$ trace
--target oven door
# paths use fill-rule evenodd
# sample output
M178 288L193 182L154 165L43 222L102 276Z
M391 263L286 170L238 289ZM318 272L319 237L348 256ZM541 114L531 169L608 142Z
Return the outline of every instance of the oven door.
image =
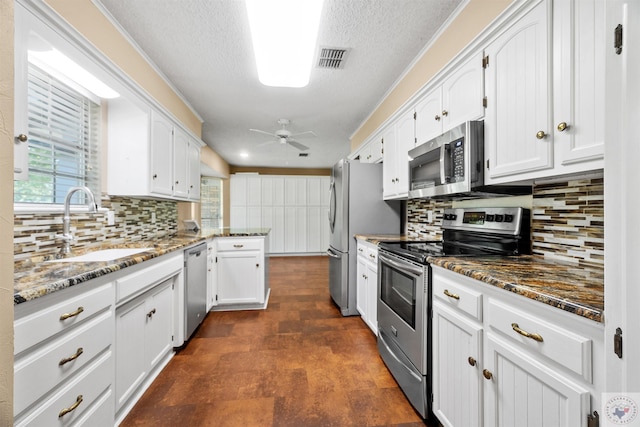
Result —
M378 325L380 330L384 330L385 335L393 340L420 373L426 376L427 372L427 358L426 353L428 312L427 314L428 292L426 266L411 262L387 253L380 251L379 256L378 285Z

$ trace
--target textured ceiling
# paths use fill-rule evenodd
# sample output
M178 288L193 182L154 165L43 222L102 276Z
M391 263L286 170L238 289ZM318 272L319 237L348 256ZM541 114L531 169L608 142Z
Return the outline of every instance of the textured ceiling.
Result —
M309 86L299 89L265 87L258 82L244 2L239 0L98 0L104 7L182 94L204 120L202 139L231 165L248 166L313 168L330 166L350 152L349 138L373 110L387 92L462 0L325 0L317 45L351 49L344 68L336 70L313 68ZM307 158L298 157L298 149L276 143L264 145L270 137L249 131L250 127L274 132L280 127L277 122L281 118L292 120L288 129L295 133L313 130L318 137L301 136L298 141L310 147ZM282 51L282 65L287 65L287 52ZM249 158L240 158L241 150L249 153ZM287 22L274 22L274 25L287 25Z

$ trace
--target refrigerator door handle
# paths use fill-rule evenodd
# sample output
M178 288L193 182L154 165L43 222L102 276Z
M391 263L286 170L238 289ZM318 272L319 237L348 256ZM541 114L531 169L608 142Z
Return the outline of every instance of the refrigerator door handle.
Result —
M339 260L340 256L336 254L334 253L336 252L334 252L330 249L329 248L326 252L326 254L334 258L338 258Z
M330 184L330 207L328 215L329 223L331 232L333 233L335 228L336 210L336 200L335 181L332 180Z

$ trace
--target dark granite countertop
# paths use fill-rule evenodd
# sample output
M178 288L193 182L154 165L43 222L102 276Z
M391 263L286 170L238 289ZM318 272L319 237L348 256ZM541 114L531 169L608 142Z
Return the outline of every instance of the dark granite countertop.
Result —
M271 229L246 229L216 228L201 230L197 233L181 232L148 240L141 240L124 243L110 241L87 248L79 249L67 255L66 258L74 257L98 250L122 248L149 248L143 252L109 261L93 262L49 262L59 257L34 257L28 260L16 262L14 268L14 305L26 302L43 296L125 268L204 241L210 238L223 237L266 236Z
M604 273L602 269L585 267L549 260L533 255L524 255L511 257L431 257L427 260L433 265L439 266L483 282L598 322L604 322Z
M440 266L483 282L598 322L604 322L604 270L600 269L574 265L552 260L547 260L542 257L533 255L512 257L431 257L427 260L433 265ZM356 234L354 238L376 244L383 242L425 240L423 238L400 235L376 235Z

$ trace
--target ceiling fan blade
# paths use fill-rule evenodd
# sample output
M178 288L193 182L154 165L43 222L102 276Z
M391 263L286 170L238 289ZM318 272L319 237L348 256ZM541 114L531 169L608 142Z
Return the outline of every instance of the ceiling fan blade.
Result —
M277 136L273 133L272 133L256 129L249 129L250 131L267 135L274 137Z
M278 141L274 140L268 140L270 141L266 141L257 145L256 147L260 147L272 144Z
M306 131L304 132L298 133L290 135L291 137L295 137L305 135L309 135L314 137L318 137L317 136L313 131Z
M289 139L288 138L287 143L296 148L302 151L305 151L309 149L310 148L296 141Z

